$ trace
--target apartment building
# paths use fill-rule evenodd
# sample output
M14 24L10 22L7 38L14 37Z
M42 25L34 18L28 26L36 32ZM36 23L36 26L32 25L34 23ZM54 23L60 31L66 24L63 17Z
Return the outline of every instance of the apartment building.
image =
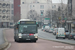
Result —
M13 7L12 9L13 5L13 4L9 2L11 1L5 0L0 0L0 27L9 27L10 25L13 21L12 16L13 18Z
M18 20L21 18L21 19L24 19L24 18L32 18L32 16L34 16L34 18L39 16L40 19L44 19L42 17L46 17L47 13L46 13L47 11L51 11L52 10L52 11L58 11L58 7L61 6L61 3L52 3L52 0L41 0L41 1L40 0L30 0L30 1L29 0L14 0L14 18L15 18L15 21ZM37 16L36 15L32 15L32 14L37 14ZM64 5L66 5L65 3ZM16 18L18 18L16 19ZM32 12L33 12L33 13ZM34 12L35 12L35 13Z
M23 18L28 18L28 16L31 16L27 14L32 10L34 11L35 10L39 16L46 16L44 15L45 14L45 12L47 9L51 9L51 4L50 3L52 2L50 0L48 1L47 0L41 0L41 1L40 0L14 0L14 17L15 19L14 20L16 23L20 18L24 19ZM40 8L40 5L42 8ZM41 14L41 13L43 13ZM46 2L45 2L46 1ZM41 15L40 14L41 14ZM43 15L42 14L43 14Z

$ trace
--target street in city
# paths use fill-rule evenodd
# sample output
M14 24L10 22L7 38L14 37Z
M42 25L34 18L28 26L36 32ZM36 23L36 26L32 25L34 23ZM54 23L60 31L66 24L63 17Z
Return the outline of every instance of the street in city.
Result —
M62 42L73 44L75 44L75 40L72 39L70 40L66 38L67 39L61 39L63 38L56 39L56 36L52 34L54 33L50 33L42 31L41 30L40 28L38 32L40 33L38 33L40 38L43 38L49 40L57 41Z
M39 37L44 38L42 39L38 39L38 41L36 43L32 42L15 42L14 39L14 30L12 29L7 29L5 32L5 36L9 43L10 44L11 44L7 50L67 50L65 49L70 50L74 50L75 48L75 46L67 44L56 42L50 41L48 40L42 40L46 38L47 39L47 38L50 39L55 39L55 37L49 33L44 32L40 30L38 31L39 35ZM67 39L66 40L67 42Z
M3 49L8 50L75 50L75 11L74 13L75 9L74 11L75 7L75 0L0 0L0 50L5 50ZM23 41L21 40L27 40L25 41L21 42Z

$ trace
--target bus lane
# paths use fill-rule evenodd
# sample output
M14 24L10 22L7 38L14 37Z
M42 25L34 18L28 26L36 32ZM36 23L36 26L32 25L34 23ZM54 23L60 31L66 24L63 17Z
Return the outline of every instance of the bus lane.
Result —
M14 39L14 30L13 29L9 29L5 31L5 36L9 43L10 44L12 45L6 50L67 50L65 49L70 50L74 50L75 48L75 46L70 45L56 42L50 41L39 39L38 40L36 43L32 42L15 42Z

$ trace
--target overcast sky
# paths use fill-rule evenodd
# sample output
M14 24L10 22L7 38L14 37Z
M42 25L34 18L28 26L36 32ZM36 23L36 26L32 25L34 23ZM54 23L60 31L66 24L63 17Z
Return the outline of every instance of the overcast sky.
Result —
M53 3L60 3L62 1L60 0L52 0ZM67 5L67 0L62 0L64 4L65 2Z
M53 3L60 3L62 1L60 0L52 0ZM46 0L37 0L37 1L45 3L48 1ZM64 1L62 2L67 4L67 0L61 0ZM31 0L28 0L29 3ZM14 0L10 0L12 1ZM36 0L32 0L34 1Z

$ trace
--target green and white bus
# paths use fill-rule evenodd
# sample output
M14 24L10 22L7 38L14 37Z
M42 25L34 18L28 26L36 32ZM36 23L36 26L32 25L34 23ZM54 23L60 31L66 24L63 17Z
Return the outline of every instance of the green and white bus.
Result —
M38 40L38 23L37 25L36 21L30 21L30 19L22 19L18 21L14 26L14 38L15 42L22 41L23 40L28 41L29 40L35 42Z

